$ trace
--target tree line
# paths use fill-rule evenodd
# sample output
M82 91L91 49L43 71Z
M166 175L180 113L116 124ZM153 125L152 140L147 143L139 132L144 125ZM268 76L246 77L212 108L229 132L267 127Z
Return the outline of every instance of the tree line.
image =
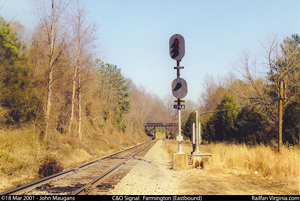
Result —
M1 129L15 129L23 126L30 125L40 133L40 138L46 141L50 140L52 135L62 134L77 137L81 140L88 133L114 132L143 133L143 122L156 122L175 119L175 115L169 113L165 102L156 95L146 91L142 86L136 86L130 78L125 78L121 73L121 69L115 65L107 63L96 57L99 44L97 37L98 24L89 22L84 5L78 0L46 0L44 1L35 1L35 11L40 20L26 42L22 38L26 28L17 22L8 22L0 16L0 123Z
M39 132L42 139L46 141L53 135L60 134L75 136L81 139L89 132L113 132L115 128L119 133L144 133L143 123L170 123L177 122L177 110L173 109L175 99L169 94L162 99L155 94L149 92L142 86L136 86L132 80L123 76L120 68L113 64L109 64L96 57L99 44L97 37L98 24L89 22L85 8L79 0L45 0L35 2L36 13L40 20L29 40L24 41L22 36L26 28L16 22L7 22L1 16L0 21L0 123L1 129L16 128L29 124ZM188 139L191 134L191 125L194 120L194 111L198 109L199 113L240 107L239 109L201 115L203 139L208 142L224 141L233 142L242 142L251 144L264 143L272 143L277 140L279 82L284 81L283 143L296 145L299 141L299 112L300 92L299 88L300 54L299 36L296 34L286 38L280 44L276 37L270 37L266 45L262 44L264 60L260 61L247 52L243 52L240 58L234 65L235 69L242 75L244 79L237 79L233 72L216 81L212 76L206 76L203 85L205 90L199 97L200 109L197 104L189 100L185 101L186 109L182 111L182 132ZM268 69L267 77L257 77L257 69L261 66ZM243 108L239 106L249 105Z
M300 109L300 37L296 34L286 38L279 44L277 37L269 38L267 45L262 45L265 51L264 60L261 64L257 58L251 58L251 53L243 52L238 62L234 63L234 67L242 74L244 80L237 79L232 73L226 76L217 83L212 76L208 76L204 82L206 88L200 97L200 113L205 113L201 117L203 139L208 142L229 142L244 143L252 145L259 144L276 144L278 140L278 130L279 112L278 105L280 80L284 83L283 112L283 143L295 145L299 143ZM187 136L190 137L190 125L195 121L192 112L184 128ZM269 68L266 77L258 77L256 76L259 65ZM212 111L212 113L205 112Z

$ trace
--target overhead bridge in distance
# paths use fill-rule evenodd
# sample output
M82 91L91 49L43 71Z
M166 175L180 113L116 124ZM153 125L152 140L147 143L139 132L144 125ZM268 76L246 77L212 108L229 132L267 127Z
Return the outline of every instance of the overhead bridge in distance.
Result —
M144 127L176 127L177 125L177 123L146 123L145 122Z
M167 130L172 133L174 131L169 128L172 127L176 127L177 125L177 123L144 123L145 130L146 134L153 137L153 139L156 139L156 135L155 128L158 127L163 127L165 128L166 138L166 139L170 138L170 137L167 132ZM147 127L154 127L150 130L148 130ZM154 132L154 134L151 133L152 129Z

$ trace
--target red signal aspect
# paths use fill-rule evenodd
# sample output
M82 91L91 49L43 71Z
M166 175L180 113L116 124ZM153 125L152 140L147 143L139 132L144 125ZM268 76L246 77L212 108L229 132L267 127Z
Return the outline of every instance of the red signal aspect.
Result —
M174 39L174 43L177 44L179 43L179 41L176 37L176 39Z

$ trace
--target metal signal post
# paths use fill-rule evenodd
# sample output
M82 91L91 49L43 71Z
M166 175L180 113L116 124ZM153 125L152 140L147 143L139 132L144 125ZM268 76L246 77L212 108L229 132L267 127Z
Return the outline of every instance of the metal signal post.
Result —
M176 139L178 142L178 153L182 153L181 141L182 142L183 141L183 137L181 134L181 109L184 109L184 105L179 104L185 100L180 100L185 97L187 93L187 84L185 80L181 78L180 77L180 69L182 69L185 67L181 66L180 67L180 62L183 57L184 57L185 51L185 43L184 39L181 35L177 34L175 34L170 38L169 43L169 52L172 59L176 60L177 64L177 66L173 68L178 70L177 71L177 79L175 79L172 83L172 93L175 98L177 98L178 99L174 101L178 104L173 106L175 107L173 108L178 109L178 135Z

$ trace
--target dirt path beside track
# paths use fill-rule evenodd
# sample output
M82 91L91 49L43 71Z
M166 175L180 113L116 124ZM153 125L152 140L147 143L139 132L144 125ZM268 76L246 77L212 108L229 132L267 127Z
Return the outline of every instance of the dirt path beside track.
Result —
M179 180L182 176L181 182L182 180L181 186L182 190L180 194L197 195L299 195L299 190L296 183L292 184L287 183L283 181L278 181L274 178L265 178L261 176L254 173L245 173L239 170L225 169L221 167L209 167L205 170L193 169L185 170L181 170L180 173Z

